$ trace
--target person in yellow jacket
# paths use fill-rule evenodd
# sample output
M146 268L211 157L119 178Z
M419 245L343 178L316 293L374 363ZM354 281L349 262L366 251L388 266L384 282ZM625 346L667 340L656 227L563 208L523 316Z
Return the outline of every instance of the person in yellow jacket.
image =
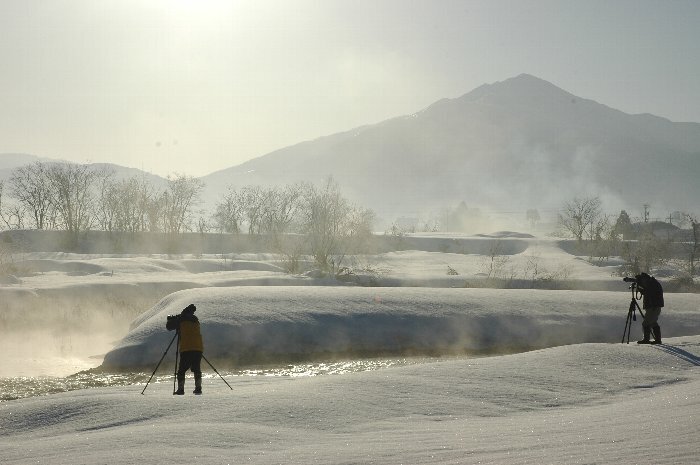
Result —
M178 389L173 393L176 395L184 395L185 374L189 368L194 373L195 385L194 394L201 394L202 390L201 379L202 379L201 366L201 362L203 351L203 343L200 328L200 324L198 318L193 314L196 310L196 305L190 304L175 318L169 318L166 326L168 330L177 330L179 335L179 342L180 360L177 375Z

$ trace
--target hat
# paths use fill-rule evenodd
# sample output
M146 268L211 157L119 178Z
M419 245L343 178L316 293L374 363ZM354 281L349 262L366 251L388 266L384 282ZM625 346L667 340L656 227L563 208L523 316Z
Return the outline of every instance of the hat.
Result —
M190 304L184 309L182 311L183 314L188 313L193 313L196 311L196 307L194 304Z

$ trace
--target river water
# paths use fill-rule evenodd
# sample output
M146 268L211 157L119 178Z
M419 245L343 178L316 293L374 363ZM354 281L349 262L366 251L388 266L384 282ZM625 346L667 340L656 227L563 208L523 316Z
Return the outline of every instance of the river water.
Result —
M150 373L137 372L131 373L107 373L96 370L87 370L66 376L32 376L0 377L0 403L29 397L45 395L68 391L109 386L144 386L151 376ZM417 357L406 358L385 358L324 362L314 362L233 370L219 370L219 373L231 383L231 377L248 377L261 376L294 377L338 375L427 362L436 359ZM150 383L173 383L173 373L168 374L157 374ZM203 378L218 378L219 375L203 370Z

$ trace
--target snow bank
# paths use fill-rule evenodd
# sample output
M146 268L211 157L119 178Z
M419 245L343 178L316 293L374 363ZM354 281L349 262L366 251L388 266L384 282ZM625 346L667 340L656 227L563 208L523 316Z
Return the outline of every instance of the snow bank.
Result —
M697 421L700 410L700 336L669 339L661 347L620 344L593 344L573 345L499 357L451 360L360 373L303 378L227 377L233 392L218 378L205 378L203 396L172 397L172 383L151 385L142 397L142 386L82 390L0 404L0 447L3 464L49 463L54 464L153 464L298 463L517 464L528 463L547 464L584 463L693 464L699 454Z
M204 339L206 356L236 364L291 360L317 356L367 354L497 352L529 349L585 342L619 342L622 337L630 297L624 292L603 292L524 290L406 288L302 287L252 287L190 289L170 294L132 323L132 331L104 358L103 368L120 369L155 366L174 334L165 330L166 315L178 313L191 302L197 305ZM672 294L667 296L667 307L662 314L661 324L666 337L700 333L700 294ZM634 324L632 338L640 337L640 322Z

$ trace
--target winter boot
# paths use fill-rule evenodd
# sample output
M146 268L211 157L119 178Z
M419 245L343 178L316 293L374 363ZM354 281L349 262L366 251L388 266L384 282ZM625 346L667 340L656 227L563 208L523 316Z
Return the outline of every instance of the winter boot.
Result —
M647 326L643 326L643 339L636 342L639 344L650 344L650 338L651 328Z
M172 394L177 395L184 395L185 374L181 374L183 375L178 374L177 377L178 389Z
M193 394L199 395L202 394L202 388L201 384L202 380L202 376L201 373L195 373L194 377L195 383L195 388L193 392Z
M661 333L660 328L658 324L657 324L653 326L654 339L655 340L650 343L653 344L662 344L661 337Z

